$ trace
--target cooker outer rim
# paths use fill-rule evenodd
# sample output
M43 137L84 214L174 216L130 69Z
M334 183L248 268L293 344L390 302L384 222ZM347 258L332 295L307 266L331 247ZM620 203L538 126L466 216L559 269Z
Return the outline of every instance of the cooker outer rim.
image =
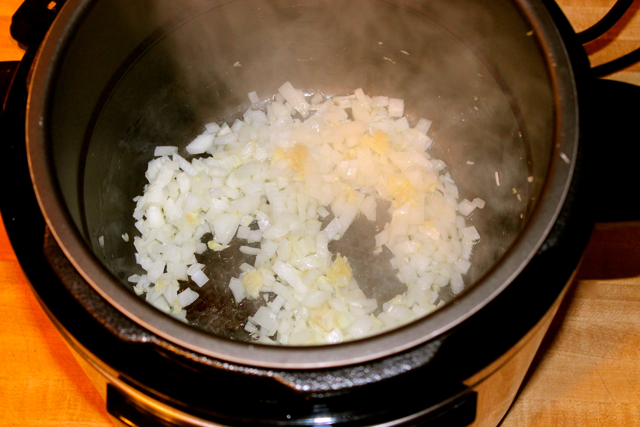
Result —
M30 87L27 114L27 142L30 171L39 204L49 227L66 256L89 284L105 299L136 323L165 339L195 352L226 361L265 368L310 369L349 365L381 358L404 351L429 341L468 319L505 289L531 260L543 243L552 227L566 197L574 167L578 135L578 115L577 94L572 67L561 37L542 3L536 0L518 2L521 10L528 16L541 40L546 43L547 60L556 95L556 105L560 116L556 125L557 139L549 178L535 212L510 251L494 268L492 272L456 300L431 315L392 331L368 338L332 346L304 347L276 347L230 341L205 333L157 312L126 289L110 275L84 243L72 224L58 195L50 165L44 155L48 139L47 124L48 101L57 66L82 16L90 10L91 0L68 0L45 38L36 62ZM561 160L560 152L569 158L569 164Z

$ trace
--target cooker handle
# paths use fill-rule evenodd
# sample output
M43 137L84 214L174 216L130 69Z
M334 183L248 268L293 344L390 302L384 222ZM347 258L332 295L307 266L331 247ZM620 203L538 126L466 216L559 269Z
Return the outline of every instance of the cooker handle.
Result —
M640 97L640 87L622 82L602 79L604 77L624 69L640 61L640 47L614 60L591 68L592 81L588 83L588 92L587 119L589 124L588 134L584 136L590 152L588 170L593 187L595 216L596 222L614 222L640 220L640 213L633 207L632 196L635 192L633 184L637 182L638 159L640 155L640 147L634 140L637 133L637 108L634 104ZM608 13L598 22L588 29L578 34L578 41L585 44L603 35L619 22L633 3L633 0L617 0Z
M33 47L39 45L50 26L53 22L58 12L67 0L24 0L13 16L10 28L10 35L17 41L21 47Z
M593 41L604 35L618 23L634 2L634 0L617 0L607 14L592 26L581 32L576 35L578 42L583 45ZM600 78L622 70L640 61L640 48L638 48L616 59L592 68L591 71L592 76Z
M584 98L581 102L581 140L585 146L585 172L587 185L590 189L593 218L596 222L615 222L640 220L640 213L635 209L632 196L635 192L634 184L638 181L638 158L640 158L640 145L635 142L637 131L637 108L634 104L640 97L640 87L634 85L612 80L605 80L604 77L624 69L640 61L640 47L633 51L609 62L590 68L588 77L584 79ZM621 19L634 1L628 0L617 0L609 12L597 23L590 28L576 35L579 43L585 44L605 34Z
M607 13L607 14L596 23L590 27L582 31L577 34L579 42L584 45L600 37L612 28L622 17L634 2L634 0L617 0L616 2Z
M635 142L637 115L638 108L634 104L640 97L640 86L600 78L632 65L640 60L640 48L612 61L592 68L589 63L588 57L582 45L602 36L616 24L628 10L632 2L628 0L618 0L607 14L597 23L583 32L575 34L571 25L554 0L545 0L545 4L552 14L556 24L568 36L566 45L574 67L580 106L580 142L584 152L579 175L584 181L581 187L586 187L581 196L586 196L585 211L580 216L587 217L594 222L616 222L640 220L640 214L633 206L634 185L638 180L637 174L640 145Z
M585 166L590 196L590 205L596 222L614 222L640 220L640 212L635 206L634 199L640 166L640 146L637 142L638 109L636 104L640 98L640 87L612 80L593 79L588 90L588 102L585 117L580 117L588 126L583 137L586 147Z

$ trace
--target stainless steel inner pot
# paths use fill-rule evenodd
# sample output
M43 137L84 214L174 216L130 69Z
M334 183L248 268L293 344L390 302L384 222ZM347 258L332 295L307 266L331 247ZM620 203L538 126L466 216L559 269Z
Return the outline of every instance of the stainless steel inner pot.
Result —
M48 224L59 245L86 281L115 307L137 323L173 343L221 360L266 367L311 368L352 364L396 353L430 340L469 318L503 290L533 257L556 219L571 178L577 145L577 108L573 76L562 41L540 1L480 2L465 0L434 2L355 0L349 1L159 1L147 2L69 0L45 39L32 77L27 122L28 153L34 186ZM472 257L474 267L465 278L467 289L443 308L409 325L369 338L343 344L311 347L279 347L243 342L241 325L249 307L237 308L225 285L237 272L239 255L205 256L212 282L200 291L204 305L195 303L189 315L193 325L184 324L156 310L134 294L125 278L142 270L135 264L133 245L119 237L124 233L135 236L132 198L142 192L146 167L156 145L185 145L202 132L205 123L231 121L249 107L248 92L273 95L284 81L311 92L319 90L327 94L346 94L361 86L368 95L384 95L405 99L406 112L414 121L423 116L432 120L433 156L445 160L464 197L482 197L488 205L469 218L483 236ZM355 259L354 271L366 293L386 284L377 278L386 270L373 258ZM367 246L365 234L354 232L346 247ZM97 237L104 236L104 247L99 246Z

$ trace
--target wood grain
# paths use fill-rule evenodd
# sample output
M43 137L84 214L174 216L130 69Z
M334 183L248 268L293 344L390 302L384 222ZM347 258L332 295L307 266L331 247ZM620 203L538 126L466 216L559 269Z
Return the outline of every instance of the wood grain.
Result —
M640 426L640 243L640 222L619 224L601 224L597 226L572 289L542 346L517 400L502 423L502 427L543 426L567 427L582 426ZM0 284L3 290L0 298L0 426L110 426L103 402L32 295L9 243L4 227L0 222ZM586 45L592 64L600 64L640 46L640 2L636 2L624 19L604 39ZM605 14L614 0L559 0L559 4L577 31L587 28ZM20 0L0 0L0 61L19 60L23 53L9 36L10 17L20 4ZM636 65L609 78L640 85L640 66Z
M640 268L638 261L640 257L640 223L598 224L586 252L571 294L561 309L534 363L537 367L532 372L517 401L503 422L503 426L631 426L640 425Z
M64 342L35 299L12 250L3 224L0 220L0 281L3 291L0 300L0 392L0 426L111 426L102 400L69 351Z

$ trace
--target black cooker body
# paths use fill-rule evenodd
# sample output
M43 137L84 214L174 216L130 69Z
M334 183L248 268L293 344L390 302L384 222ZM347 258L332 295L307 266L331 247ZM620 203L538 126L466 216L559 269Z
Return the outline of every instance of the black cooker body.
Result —
M27 165L24 128L28 77L36 47L32 46L18 66L6 99L1 124L7 166L0 171L8 185L1 203L3 219L16 254L40 303L74 350L118 384L107 388L107 408L114 417L138 425L147 425L152 420L159 425L173 425L119 391L123 385L162 403L199 418L224 425L427 425L466 426L476 419L477 395L465 381L489 366L516 346L544 317L562 294L578 263L589 236L595 211L590 205L588 195L595 184L594 178L584 173L584 158L592 155L583 140L595 131L586 127L591 123L591 104L587 105L592 92L587 59L570 26L555 4L549 2L548 7L565 40L572 62L581 103L581 131L582 139L569 194L553 229L537 255L501 294L468 320L435 339L399 354L353 366L314 370L293 370L258 368L217 360L177 346L140 327L109 304L83 280L48 233L33 190Z

